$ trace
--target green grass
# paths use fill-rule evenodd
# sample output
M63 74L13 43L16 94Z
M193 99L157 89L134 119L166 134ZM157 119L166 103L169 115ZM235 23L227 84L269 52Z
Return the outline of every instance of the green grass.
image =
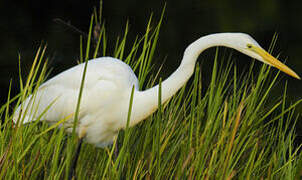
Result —
M298 118L294 108L302 99L291 104L286 101L286 83L284 87L284 93L277 97L271 97L270 93L278 79L278 74L273 76L268 66L264 65L258 73L254 72L254 66L252 60L250 69L242 75L239 74L231 56L220 57L217 47L216 54L213 58L214 64L209 84L203 85L201 68L198 63L191 81L166 103L159 106L158 110L144 121L134 127L128 127L120 132L116 143L120 151L118 157L114 156L114 145L105 149L96 148L92 145L84 143L80 155L77 167L77 179L84 179L295 179L299 179L302 165L300 149L300 145L294 147L295 135L295 124ZM45 48L41 47L38 51L29 74L24 81L20 74L20 92L16 97L11 97L9 92L6 104L2 105L0 109L1 120L0 143L0 179L67 179L68 174L77 139L75 134L66 134L63 128L57 127L67 119L63 119L51 126L37 121L26 125L15 126L12 122L13 114L9 111L18 106L28 95L36 92L39 86L47 78L47 60L45 56ZM127 40L128 24L126 24L124 35L117 39L113 53L107 52L107 41L106 30L99 13L95 10L92 16L89 37L87 41L80 37L80 62L84 62L93 57L108 55L122 59L134 69L140 81L140 87L148 88L161 81L158 71L152 66L163 15L156 25L151 16L144 36L138 37L133 41ZM95 26L101 27L98 36L92 37L92 31ZM75 115L81 107L79 94L79 101ZM273 39L272 49L277 39ZM127 47L130 51L126 52Z

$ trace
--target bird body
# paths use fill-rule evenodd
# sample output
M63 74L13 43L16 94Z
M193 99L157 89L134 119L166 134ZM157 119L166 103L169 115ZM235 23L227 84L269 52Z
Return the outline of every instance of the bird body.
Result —
M80 107L77 131L79 135L83 134L86 142L94 144L100 148L112 143L117 136L119 130L126 127L128 113L132 88L134 86L134 90L132 111L130 119L130 127L143 120L155 111L158 106L158 99L159 85L143 91L139 90L138 80L131 68L126 64L120 60L110 57L102 57L88 61ZM26 123L39 118L50 123L54 123L69 116L74 114L76 107L84 68L84 64L80 64L63 72L42 84L36 94L29 96L17 109L14 114L14 122L17 122L19 116ZM175 94L188 80L192 76L197 59L200 53L206 49L215 46L226 46L237 50L251 57L275 67L296 78L300 78L297 74L265 51L260 46L253 38L246 34L240 33L219 33L202 37L190 44L186 49L180 65L172 75L162 82L161 97L161 103L165 102ZM64 124L68 132L71 132L74 119L70 118ZM34 113L23 113L25 108L33 109ZM43 115L43 113L48 106L49 108Z
M87 141L102 147L111 143L116 136L118 132L126 123L131 91L133 86L138 90L138 80L131 68L126 64L119 60L111 57L103 57L88 61L86 76L80 105L78 133L84 130L87 132L86 137ZM23 122L26 123L34 120L39 117L48 106L49 108L40 119L52 124L74 113L76 108L84 67L84 62L71 68L61 73L42 84L36 94L29 97L25 100L24 107L31 105L30 109L36 110L35 112L29 113ZM64 125L68 132L72 131L73 118L69 118ZM20 113L21 106L15 112L16 116Z

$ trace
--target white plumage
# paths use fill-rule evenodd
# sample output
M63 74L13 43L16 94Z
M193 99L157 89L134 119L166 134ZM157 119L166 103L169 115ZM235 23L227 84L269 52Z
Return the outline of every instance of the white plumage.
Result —
M86 138L88 142L101 146L109 144L117 134L119 129L124 126L123 121L126 123L129 103L129 99L133 84L138 91L138 80L132 70L128 65L117 59L109 57L103 57L90 60L88 64L80 107L79 122L78 131L83 131L83 127L87 133ZM72 114L75 110L78 98L84 67L84 62L61 73L42 84L39 89L33 101L32 96L26 99L23 109L31 102L29 110L37 110L36 112L28 113L27 117L24 119L24 123L30 122L40 115L48 106L50 107L41 119L50 123L54 123ZM72 132L73 117L66 122L67 131ZM18 116L21 106L14 112Z
M113 142L117 135L119 130L126 127L127 118L132 87L135 86L132 111L130 122L130 126L137 124L155 111L158 105L158 85L145 91L139 91L138 86L138 80L131 68L123 62L117 59L109 57L103 57L88 61L87 70L80 107L79 120L77 130L78 136L83 136L87 142L103 147ZM74 114L76 108L82 76L83 74L84 64L80 64L59 74L41 85L37 93L28 97L22 104L22 114L20 105L15 112L14 117L15 123L20 116L24 123L37 119L48 106L51 108L39 119L50 123L54 123L69 116ZM261 48L257 42L247 34L239 33L220 33L206 36L200 38L187 47L180 65L174 73L162 83L162 98L161 102L163 103L176 93L187 81L193 73L196 61L200 53L206 49L215 46L224 46L233 48L245 54L279 69L294 77L299 79L298 75L286 66L274 58ZM64 125L68 132L71 132L73 123L73 115ZM26 114L24 113L26 108L30 110Z

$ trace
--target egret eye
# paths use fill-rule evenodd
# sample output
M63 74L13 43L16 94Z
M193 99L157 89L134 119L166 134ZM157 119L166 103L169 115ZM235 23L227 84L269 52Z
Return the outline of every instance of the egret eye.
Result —
M251 49L252 47L252 45L251 44L247 44L247 48Z

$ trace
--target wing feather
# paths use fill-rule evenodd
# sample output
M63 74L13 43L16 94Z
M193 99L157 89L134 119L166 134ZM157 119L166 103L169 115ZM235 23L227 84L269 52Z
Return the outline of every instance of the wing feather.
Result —
M86 114L104 110L113 103L116 103L124 91L132 87L133 83L138 88L138 80L130 67L121 61L113 58L105 57L92 60L88 62L87 70L80 107L80 116L84 116ZM40 120L47 120L45 121L55 122L70 115L75 112L77 102L84 68L84 64L80 64L61 73L42 84L36 94L29 96L22 104L23 109L27 108L32 110L28 110L25 116L24 123L35 120L44 112L47 107L49 108ZM16 121L20 114L21 110L21 105L16 109L14 121Z

